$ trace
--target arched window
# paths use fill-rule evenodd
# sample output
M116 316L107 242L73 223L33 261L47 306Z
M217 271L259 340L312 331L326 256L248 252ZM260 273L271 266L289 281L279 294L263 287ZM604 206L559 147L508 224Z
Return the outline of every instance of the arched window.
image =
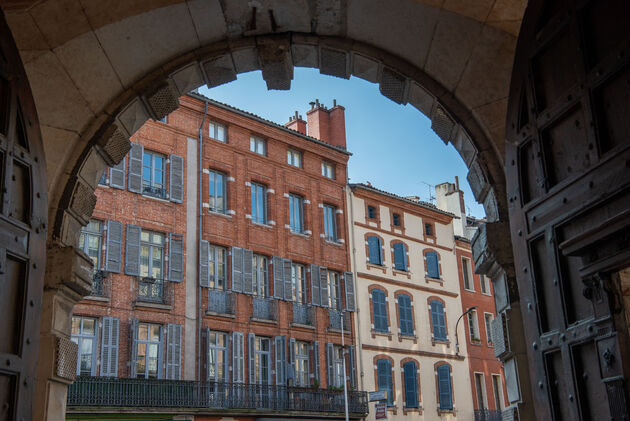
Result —
M433 335L435 340L439 340L443 341L447 340L446 328L444 307L443 303L437 300L432 300L430 303L432 324L433 328Z
M447 363L438 367L437 372L439 404L441 410L452 410L453 408L452 392L451 381L451 368Z
M413 361L409 361L405 363L404 362L403 366L405 405L406 408L418 408L419 404L417 385L418 385L417 378L417 364Z
M374 330L381 332L389 332L388 326L387 305L385 293L379 289L374 289L372 292L373 316L374 316Z
M402 335L413 336L414 334L414 328L412 312L411 303L411 299L408 295L404 294L398 295L399 319L400 330Z
M440 278L439 264L437 252L431 251L425 254L426 263L427 267L427 273L428 277L438 279Z
M376 236L369 236L368 238L369 264L382 265L382 246L380 238Z
M378 359L377 362L377 390L380 391L384 390L387 391L387 406L393 406L394 399L393 392L392 365L390 361L386 359Z
M407 271L407 261L406 248L403 243L397 243L393 245L394 255L394 266L396 270L403 271Z

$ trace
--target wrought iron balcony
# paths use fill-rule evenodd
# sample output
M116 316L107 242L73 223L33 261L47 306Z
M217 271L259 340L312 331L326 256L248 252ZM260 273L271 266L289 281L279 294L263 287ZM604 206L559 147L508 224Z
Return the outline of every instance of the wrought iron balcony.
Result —
M275 299L271 298L267 298L253 297L253 313L252 317L257 319L270 320L277 320L277 303Z
M339 311L334 309L329 309L329 328L332 329L341 330L341 315ZM343 313L343 329L347 332L351 331L350 320L350 314L346 312L347 313Z
M502 419L501 410L492 410L484 409L482 410L474 410L475 421L501 421Z
M143 189L142 190L143 194L154 197L164 199L168 198L167 197L167 196L165 188L149 185L143 185Z
M344 400L343 391L322 389L300 388L270 385L257 385L176 380L138 379L103 377L80 377L69 387L67 404L70 412L90 407L97 411L109 407L152 408L200 408L228 410L235 412L242 410L266 413L282 411L326 413L344 413ZM368 410L367 393L360 391L348 391L349 413L362 416L367 415Z
M136 302L160 304L167 305L171 305L171 289L168 281L159 279L149 278L138 278Z
M293 303L293 323L305 325L316 326L315 310L313 306L308 305Z
M231 315L235 315L235 296L232 292L223 290L213 289L208 289L208 311L220 314Z
M100 297L109 297L110 291L109 273L105 271L101 270L97 270L94 274L92 279L92 283L91 296Z

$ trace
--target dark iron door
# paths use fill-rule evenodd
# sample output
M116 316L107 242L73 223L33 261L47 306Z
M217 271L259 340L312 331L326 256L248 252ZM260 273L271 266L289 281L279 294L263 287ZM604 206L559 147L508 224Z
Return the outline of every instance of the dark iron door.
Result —
M628 420L628 375L630 363L626 322L620 312L620 292L612 274L630 263L630 0L555 1L530 0L518 41L507 118L506 165L511 231L536 413L539 420Z
M37 116L29 85L16 47L4 18L0 11L0 313L0 420L30 420L37 361L45 263L47 202L44 155Z

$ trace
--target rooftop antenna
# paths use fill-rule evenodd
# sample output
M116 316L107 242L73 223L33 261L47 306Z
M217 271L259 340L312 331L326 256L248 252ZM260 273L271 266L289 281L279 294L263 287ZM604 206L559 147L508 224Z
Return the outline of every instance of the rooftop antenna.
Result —
M430 184L426 182L421 180L420 182L426 185L428 189L428 201L433 204L435 204L436 197L433 194L434 188L435 186Z

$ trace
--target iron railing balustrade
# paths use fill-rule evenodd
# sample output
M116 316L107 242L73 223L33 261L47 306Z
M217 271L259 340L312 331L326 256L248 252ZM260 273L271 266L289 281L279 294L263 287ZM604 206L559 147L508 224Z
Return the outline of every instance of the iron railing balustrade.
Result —
M339 311L334 309L329 309L329 328L332 329L341 330L341 315ZM345 331L350 333L350 314L346 312L343 315L343 326Z
M91 296L102 297L104 298L109 297L110 290L109 289L109 279L108 272L102 270L98 270L93 273L92 283Z
M474 410L475 421L501 421L502 419L501 410L494 410L484 409L482 410Z
M146 278L138 278L137 294L136 301L139 302L152 303L170 305L171 303L171 289L168 281L162 279Z
M270 320L277 320L277 300L273 298L269 298L253 297L253 313L252 317L257 319Z
M208 311L220 314L233 315L235 314L235 295L230 291L221 290L217 289L208 289Z
M315 308L307 304L303 304L293 303L293 323L305 325L316 326Z

